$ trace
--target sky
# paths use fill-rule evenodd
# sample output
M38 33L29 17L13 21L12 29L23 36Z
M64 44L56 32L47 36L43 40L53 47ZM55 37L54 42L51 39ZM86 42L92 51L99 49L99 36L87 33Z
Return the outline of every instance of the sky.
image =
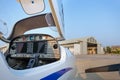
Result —
M72 39L86 37L92 36L93 37L100 43L104 46L119 45L120 45L120 9L120 0L63 0L64 12L65 36L66 39ZM10 27L14 25L13 23L14 23L19 19L21 19L25 17L28 17L22 10L20 5L19 4L16 0L9 0L11 1L5 0L1 0L0 3L1 3L0 8L0 20L1 20L5 21L8 25L8 30L9 34L11 32L13 27ZM7 4L2 3L3 2L7 2ZM7 9L9 10L4 10ZM44 29L43 31L45 31ZM48 30L47 32L49 32ZM18 5L15 5L16 4ZM11 9L8 9L9 8ZM19 8L21 9L18 9Z
M63 0L64 4L64 8L65 22L65 34L67 39L78 38L89 36L92 36L96 38L98 42L102 44L103 46L114 45L120 45L120 0Z

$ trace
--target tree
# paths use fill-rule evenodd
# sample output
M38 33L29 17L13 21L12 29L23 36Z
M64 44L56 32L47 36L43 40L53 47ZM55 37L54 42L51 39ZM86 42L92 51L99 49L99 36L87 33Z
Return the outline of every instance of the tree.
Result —
M106 53L111 53L111 47L107 46L106 49Z

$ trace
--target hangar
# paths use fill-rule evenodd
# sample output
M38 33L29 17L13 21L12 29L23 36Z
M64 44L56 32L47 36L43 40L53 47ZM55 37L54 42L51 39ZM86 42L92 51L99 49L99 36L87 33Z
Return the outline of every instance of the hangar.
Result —
M85 38L72 39L70 40L60 41L60 44L69 49L74 55L87 54L104 54L103 48L99 42L98 44L98 41L93 37L83 37Z

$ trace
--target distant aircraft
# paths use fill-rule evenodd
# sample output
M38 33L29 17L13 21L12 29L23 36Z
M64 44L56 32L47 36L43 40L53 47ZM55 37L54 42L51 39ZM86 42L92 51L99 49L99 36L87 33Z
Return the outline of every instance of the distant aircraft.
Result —
M58 42L57 38L55 38L48 34L24 34L26 31L38 28L53 26L57 27L59 33L61 38L58 39L64 39L64 33L63 29L64 25L63 16L63 10L61 0L48 0L49 2L50 8L52 12L50 13L46 13L30 17L28 17L17 22L15 25L11 34L7 40L0 32L0 39L8 44L9 44L9 46L7 50L4 53L0 52L0 80L74 80L76 72L75 59L75 58L69 50L65 48L58 44ZM19 2L22 6L24 10L27 14L33 14L37 13L42 12L45 8L44 0L19 0Z

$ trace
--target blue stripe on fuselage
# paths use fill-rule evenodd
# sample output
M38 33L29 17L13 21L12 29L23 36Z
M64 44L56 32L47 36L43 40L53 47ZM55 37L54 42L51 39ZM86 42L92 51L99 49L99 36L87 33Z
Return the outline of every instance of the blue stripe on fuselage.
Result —
M64 74L72 69L73 68L66 68L61 70L51 74L39 80L56 80L62 76Z

